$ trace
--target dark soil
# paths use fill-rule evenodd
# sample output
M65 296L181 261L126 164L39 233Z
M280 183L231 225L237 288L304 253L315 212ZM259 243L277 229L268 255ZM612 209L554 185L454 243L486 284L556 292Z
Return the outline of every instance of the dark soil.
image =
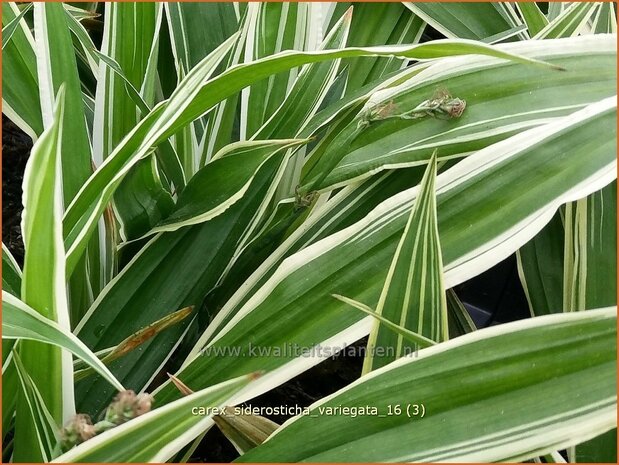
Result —
M480 328L531 317L527 300L518 275L516 257L512 255L485 272L470 280L455 287L455 291L471 315L476 324Z
M2 240L21 267L23 260L24 250L20 225L22 208L22 180L25 167L32 145L32 140L7 118L3 114L2 119Z

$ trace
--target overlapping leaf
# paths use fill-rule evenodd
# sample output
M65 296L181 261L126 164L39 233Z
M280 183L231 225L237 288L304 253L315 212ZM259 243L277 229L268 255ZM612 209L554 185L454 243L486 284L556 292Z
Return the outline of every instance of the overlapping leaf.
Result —
M374 4L354 3L348 46L364 46L418 43L425 29L426 24L421 18L411 12L403 5L397 2L383 2ZM347 70L345 94L349 95L352 92L362 87L406 66L407 61L393 57L386 58L364 57L343 61L341 68ZM334 9L332 20L338 17L339 12L349 7L347 2L338 2Z
M612 428L616 423L616 307L572 315L552 315L486 329L422 351L415 357L406 357L370 374L310 407L310 414L290 419L265 443L242 456L241 462L301 461L314 462L372 461L379 462L491 462L524 460L571 445Z
M22 272L14 258L4 243L2 243L2 289L12 293L14 296L19 297L21 293L21 286Z
M165 462L208 427L212 422L212 417L216 408L223 408L238 391L254 379L257 375L246 375L197 392L170 404L159 408L103 433L60 456L54 462L64 463L71 462L115 462L119 463L142 462Z
M2 339L26 339L55 345L71 352L97 371L115 387L119 390L123 390L122 386L100 360L76 337L53 321L44 317L12 295L3 290L2 297L3 306L2 329Z
M26 408L32 422L32 435L29 439L36 449L30 452L31 456L39 456L46 462L51 461L57 451L56 446L58 439L58 428L52 416L47 407L39 389L27 372L17 352L12 353L12 355L15 366L15 374L19 381L19 390L18 395L21 400L20 408Z
M507 50L540 58L565 67L567 71L557 72L509 62L492 61L481 57L445 60L430 66L400 85L375 93L365 105L365 109L380 108L391 108L394 117L373 123L360 132L358 128L366 110L361 111L328 145L328 157L324 156L304 171L303 190L312 189L325 190L367 177L381 170L425 164L435 149L439 149L439 160L465 156L488 145L527 129L566 115L595 101L616 94L616 45L614 36L591 36L583 38L521 43L505 46ZM397 115L413 108L435 95L438 89L466 101L466 108L460 118L446 119L427 117L414 120L400 119Z
M30 30L22 18L12 35L10 41L3 45L2 52L2 69L5 76L19 76L19 79L3 79L2 90L3 111L16 124L34 140L43 132L43 123L39 101L39 83L37 74L34 38ZM3 2L2 7L2 24L3 28L19 17L20 12L15 2Z
M35 30L35 49L37 57L37 68L42 115L44 127L50 127L55 97L61 85L64 85L66 109L64 113L62 140L63 153L62 162L62 185L63 203L65 207L71 202L92 171L91 144L84 114L84 105L80 79L75 55L73 51L71 35L67 21L67 15L62 4L38 4L34 6ZM79 319L92 302L91 289L99 288L99 266L97 237L91 241L90 247L94 249L87 259L83 257L77 265L79 272L71 279L69 289L69 298L71 302L71 315L73 320ZM55 34L48 34L51 29Z
M70 331L69 312L65 287L65 257L62 239L62 208L61 163L64 104L64 92L62 87L57 97L51 124L41 136L33 148L25 171L23 184L24 196L24 210L22 214L22 233L26 251L24 261L21 294L22 301L44 317L56 322L65 330ZM72 365L69 353L64 353L57 347L33 341L22 341L19 352L25 368L35 384L40 390L43 403L47 406L54 421L59 425L74 412ZM18 461L39 461L44 458L40 454L40 449L35 441L33 418L29 413L26 399L21 395L17 401L14 459Z
M256 214L269 199L268 193L281 170L284 153L270 158L257 173L246 195L222 214L207 222L186 227L174 232L160 233L153 237L107 287L77 328L77 334L92 350L99 351L115 345L135 332L179 308L192 305L199 308L205 295L217 284L233 255L238 241L243 235ZM110 369L126 387L136 390L144 388L167 359L187 329L185 322L181 322L142 345L140 351L133 351L111 364ZM91 377L80 382L76 387L77 404L80 411L95 414L101 410L114 394L107 382L98 377Z
M233 43L232 37L194 68L176 89L170 99L157 105L120 144L83 187L79 195L66 211L64 224L67 253L67 266L70 271L83 252L85 246L107 202L124 176L133 165L150 152L151 148L165 140L187 124L209 111L214 105L250 84L271 75L300 65L332 59L362 56L398 56L416 59L429 59L444 56L475 54L482 54L525 63L535 63L548 67L536 60L512 54L471 41L453 40L438 41L416 45L342 49L311 52L283 52L248 64L235 66L204 84L204 80L211 76Z
M171 126L177 116L189 103L199 90L204 79L213 74L232 44L231 38L210 55L204 59L176 89L170 100L157 105L116 147L84 186L78 196L67 209L64 219L65 245L67 249L67 267L70 272L82 254L92 232L108 201L129 170L142 158L152 152L152 147L168 138L160 137L162 132Z
M4 71L23 77L4 84L4 111L35 139L50 124L55 92L66 74L72 111L63 118L80 142L69 148L90 163L90 146L79 148L93 134L97 171L87 180L64 179L81 189L63 219L69 271L58 282L70 277L70 306L82 345L63 327L28 312L28 319L75 343L88 356L103 354L171 317L180 306L197 306L196 317L177 324L113 361L106 373L80 379L75 393L80 412L99 414L121 383L137 391L148 387L170 357L170 372L189 354L177 376L196 389L215 385L231 377L266 368L270 373L235 396L234 402L249 399L308 369L377 327L398 347L410 339L421 346L476 330L454 291L443 289L480 273L536 237L520 250L520 269L534 314L556 311L557 296L570 311L614 304L613 272L600 275L601 267L615 269L604 254L617 230L607 208L614 203L616 134L616 37L590 36L555 41L546 38L615 31L616 25L612 4L551 4L547 6L500 4L443 6L390 4L355 6L352 24L348 4L107 5L104 17L70 6L35 6L35 43L17 5L4 5ZM157 390L158 418L116 433L90 441L65 456L75 460L187 460L212 420L197 420L166 405L180 395L169 383ZM407 256L445 260L445 285L439 271L404 282L415 300L435 291L431 312L439 321L422 322L417 308L404 313L416 321L401 321L400 315L379 316L410 307L385 305L396 286L383 288L391 261L403 280L402 246L414 244L408 214L430 213L427 184L419 185L423 168L436 148L439 155L435 222L428 215L416 235L435 245ZM548 453L549 461L559 457L551 448L567 447L604 432L598 411L592 410L590 435L565 438L573 420L532 424L526 415L491 418L501 428L538 428L535 440L523 435L503 443L483 435L458 446L456 459L515 460ZM14 357L3 358L3 431L11 431L19 380L30 380L56 428L71 412L58 416L58 399L42 400L71 376L53 366L54 381L41 384L41 371L19 377ZM304 440L299 459L347 458L375 441L406 459L413 449L398 435L412 426L407 423L381 433L355 430L323 455ZM21 412L30 412L32 422L17 418L16 459L50 459L51 441L43 448L33 402L21 403ZM26 233L27 258L23 284L9 254L2 257L10 273L3 280L18 298L33 281L33 257L45 247ZM382 46L417 42L426 21L446 37L470 37L491 44L536 36L545 39L491 47L464 40L433 41L420 45ZM608 460L613 431L568 451L572 459ZM408 120L413 108L455 98L466 102L458 113L428 111ZM565 260L565 272L558 267L541 271L543 254L565 221L565 248L545 257L550 264ZM250 454L288 457L289 443L280 449L277 436ZM581 362L561 373L579 389L586 389ZM523 389L563 389L534 369L532 385ZM88 35L104 24L102 54ZM26 196L26 221L43 212ZM444 452L452 446L430 428L428 434ZM27 364L32 340L15 344ZM342 294L371 317L334 299L331 294ZM127 244L117 251L115 215ZM475 420L481 398L462 406ZM309 150L286 144L292 137L309 141ZM544 408L570 409L557 390L557 402ZM547 327L558 334L569 324L562 320ZM464 438L469 433L463 420L455 422ZM502 404L491 394L488 412ZM133 241L154 227L148 241ZM582 402L593 399L595 389L590 386ZM290 346L319 352L290 353ZM9 459L14 444L7 443L3 456ZM106 228L94 234L103 214ZM561 343L574 361L579 354ZM226 146L240 137L253 141ZM458 400L448 393L440 402ZM397 301L410 304L410 293ZM50 177L35 177L45 186ZM108 243L98 248L104 232Z
M447 305L443 280L443 268L437 226L434 186L436 174L436 153L431 159L420 186L420 192L410 214L390 266L378 303L376 311L384 318L436 342L441 342L448 339ZM370 334L363 372L367 373L415 350L417 347L376 320ZM395 349L383 357L383 351Z
M321 40L316 23L317 15L312 12L322 6L304 2L294 3L263 3L248 4L247 19L249 27L244 53L244 62L249 63L287 50L314 51ZM248 139L256 135L258 131L280 106L286 97L297 75L296 69L292 68L269 76L262 80L257 81L242 91L241 98L240 133L241 140ZM305 97L316 97L309 92Z
M94 120L94 158L99 164L112 152L114 148L136 125L144 114L154 104L158 49L161 22L163 17L163 5L154 3L107 3L104 35L107 39L101 48L101 53L113 61L122 73L121 80L116 70L101 64L97 78L97 104ZM121 234L128 239L134 239L145 233L158 221L170 212L173 205L172 197L166 192L153 159L137 164L117 189L116 211L119 219ZM136 97L141 103L136 112ZM131 98L130 90L138 93Z
M463 2L449 5L438 3L426 3L406 2L405 5L430 25L447 37L453 37L483 40L491 39L513 30L522 23L514 11L512 6L506 2L473 3ZM520 39L527 38L526 33L517 33Z
M585 3L575 2L570 4L555 18L551 21L540 31L532 38L539 39L546 39L560 37L567 37L576 35L583 31L592 15L599 9L600 3L590 2Z
M182 227L205 222L221 214L242 198L249 188L258 170L269 158L280 152L307 142L303 140L282 140L272 139L264 141L241 142L229 145L217 154L212 161L203 168L192 178L179 198L173 213L157 225L151 232L175 231Z
M445 286L450 287L483 271L516 250L537 233L552 216L560 204L598 189L614 179L616 140L612 137L601 143L596 135L602 126L611 136L615 130L615 100L611 97L549 125L527 131L476 153L439 176L437 180L438 225L445 269ZM368 333L370 322L351 312L343 312L340 303L330 297L330 293L337 293L374 306L386 273L386 268L405 223L405 215L417 197L418 189L409 189L383 203L361 221L310 246L285 260L271 277L258 289L254 289L247 300L237 298L235 302L244 302L225 326L217 331L200 355L187 361L178 376L191 386L205 386L217 381L217 373L256 368L271 370L248 396L262 392L329 356L325 353L299 359L292 353L285 352L285 357L268 357L268 350L294 341L299 347L330 346L351 342ZM265 348L266 353L247 358L248 346ZM167 384L160 391L166 401L175 397L174 390ZM235 347L238 354L226 355L226 348ZM565 155L561 157L549 157L558 150Z

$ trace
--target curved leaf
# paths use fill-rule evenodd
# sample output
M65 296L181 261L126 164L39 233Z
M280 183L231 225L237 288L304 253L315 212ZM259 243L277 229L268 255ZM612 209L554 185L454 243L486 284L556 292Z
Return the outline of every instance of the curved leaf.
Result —
M156 409L109 430L83 443L53 461L59 463L115 462L119 463L142 462L165 462L212 424L212 417L216 409L225 407L234 394L258 376L254 374L233 379L197 392L168 405Z
M234 42L234 35L192 70L176 89L169 101L162 102L122 141L83 187L79 195L68 208L64 220L65 241L67 252L67 269L71 270L83 252L86 243L112 194L129 169L157 145L197 118L203 115L220 102L250 84L275 73L305 64L332 59L363 56L397 56L421 60L456 55L481 54L524 63L534 64L553 69L557 67L537 60L509 53L474 41L458 40L444 40L409 46L395 46L360 48L349 48L333 51L299 52L287 51L246 64L235 66L203 84L204 80L211 76Z
M469 462L512 462L524 460L570 446L616 426L616 307L577 314L547 316L502 325L482 330L421 351L414 357L406 357L370 374L310 407L310 413L289 420L265 443L250 451L237 460L243 462ZM351 411L366 408L366 413L353 417Z
M73 334L60 326L56 322L44 317L12 295L3 290L2 295L3 310L2 323L2 339L26 339L55 345L69 351L81 359L98 372L113 386L120 391L125 389L102 362Z
M221 214L245 195L257 172L264 163L273 156L279 152L308 142L304 140L275 140L240 142L228 145L214 156L212 161L194 175L178 199L175 209L172 214L155 226L148 234L167 231L175 231L183 227L205 222Z
M616 175L616 139L616 100L609 98L553 123L527 131L476 153L437 177L438 226L445 269L445 287L451 287L483 271L510 255L539 231L562 203L588 194L611 182ZM294 353L286 352L284 357L255 356L243 357L251 347L283 347L290 342L308 348L318 344L330 347L352 342L368 333L369 322L350 312L342 312L341 305L328 294L337 293L372 305L376 302L391 257L404 227L406 215L418 196L418 187L403 192L381 204L361 221L308 247L286 259L272 276L244 302L225 326L217 330L207 346L198 346L177 375L186 384L197 387L211 384L218 380L218 373L256 368L273 370L258 383L248 397L263 392L328 357L326 353L317 353L312 357L295 358ZM168 383L159 390L166 401L174 398L176 394ZM227 357L225 349L234 346L238 353ZM601 142L597 136L601 130L611 136ZM295 332L290 331L290 321L294 321Z
M22 271L3 241L2 246L2 289L7 291L17 297L21 296L21 289Z
M24 209L22 215L22 233L25 249L21 294L22 301L45 317L56 322L65 330L70 331L69 311L65 283L65 268L61 221L62 213L61 159L64 113L64 91L62 86L56 98L56 103L51 123L34 145L25 170L23 183L24 199ZM33 341L23 341L20 345L19 354L25 368L35 384L40 390L43 402L47 407L56 423L60 424L74 412L72 367L70 354L62 351L57 347ZM14 459L18 461L41 461L40 450L34 442L32 417L28 413L23 396L19 396L17 402ZM35 5L35 14L40 6Z
M511 62L500 62L481 57L454 58L433 64L399 85L373 93L365 107L329 144L323 156L314 164L304 169L301 191L314 190L325 191L368 177L382 170L426 164L433 151L437 148L439 160L464 157L491 144L533 127L539 126L569 114L587 105L616 93L616 36L606 35L543 41L531 41L503 46L507 50L540 58L565 67L568 71L552 73ZM360 132L358 128L366 111L375 108L392 108L396 114L414 108L425 100L432 98L438 88L466 101L466 107L460 118L444 119L429 117L412 120L392 118L374 122Z
M151 239L104 290L75 330L82 341L96 352L116 345L124 339L154 321L162 318L178 308L192 305L199 308L205 295L216 285L234 255L238 239L243 236L255 216L270 199L268 192L276 181L285 155L281 153L269 159L257 173L246 195L222 214L207 222L186 227L174 232L159 233ZM167 360L188 328L184 321L161 333L141 346L142 350L133 351L113 363L110 368L126 387L138 391L144 388ZM76 403L80 411L97 415L114 394L107 382L98 377L89 377L76 385Z

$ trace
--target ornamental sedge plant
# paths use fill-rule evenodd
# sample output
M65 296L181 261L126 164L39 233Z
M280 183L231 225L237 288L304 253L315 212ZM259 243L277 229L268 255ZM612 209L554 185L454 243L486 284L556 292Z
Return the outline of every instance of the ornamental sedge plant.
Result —
M375 462L616 461L616 14L613 3L79 3L2 3L3 114L34 141L24 175L21 229L26 254L20 264L3 243L2 459L15 462L187 462L214 446L209 430L217 427L236 449L239 462ZM331 358L339 350L350 345L367 349L357 380L278 422L244 406ZM531 318L478 329L454 289L515 254Z

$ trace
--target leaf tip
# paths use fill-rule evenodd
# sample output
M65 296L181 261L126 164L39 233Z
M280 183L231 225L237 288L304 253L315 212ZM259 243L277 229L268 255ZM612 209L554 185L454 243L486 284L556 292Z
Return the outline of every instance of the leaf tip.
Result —
M354 7L352 4L346 11L343 16L345 21L347 22L351 22L353 13Z
M190 306L185 307L177 311L177 321L180 321L194 311L195 307L194 305L190 305Z
M176 388L185 396L187 396L194 393L194 391L187 386L179 379L175 376L169 373L166 373L169 378Z

